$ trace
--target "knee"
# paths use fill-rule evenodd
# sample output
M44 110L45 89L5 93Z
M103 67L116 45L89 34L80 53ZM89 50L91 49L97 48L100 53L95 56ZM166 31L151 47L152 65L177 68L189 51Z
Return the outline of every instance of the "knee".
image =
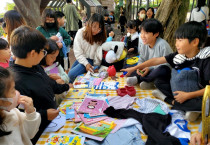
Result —
M73 71L70 70L68 74L69 78L69 82L72 83L73 83L77 76L77 74Z

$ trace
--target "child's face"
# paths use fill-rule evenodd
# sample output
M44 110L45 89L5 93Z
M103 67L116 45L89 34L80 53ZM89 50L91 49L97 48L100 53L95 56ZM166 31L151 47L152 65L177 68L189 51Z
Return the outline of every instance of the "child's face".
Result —
M63 27L65 22L65 17L61 17L63 18L57 18L58 23L60 27Z
M146 32L143 28L141 31L141 37L143 44L148 45L153 45L156 41L156 37L160 34L156 33L154 34L151 32Z
M53 53L47 55L46 58L46 62L47 66L51 66L55 61L59 53L58 49L57 51L56 51Z
M136 33L136 28L131 29L131 28L128 27L127 30L128 33L132 34Z
M11 86L6 97L9 98L14 98L12 97L16 96L16 92L17 90L15 88L15 83L16 82L12 81Z
M99 22L94 22L92 25L92 34L93 36L98 34L99 32L100 34L101 28L99 26Z
M147 11L147 17L150 18L152 17L153 13L151 9L150 9L148 10Z
M104 16L104 20L107 21L108 20L108 16Z
M11 56L11 52L9 47L4 48L6 49L1 49L0 52L0 57L1 55L0 60L3 62L8 61L9 60Z
M177 51L179 54L183 54L187 56L190 54L191 54L192 51L195 46L193 46L193 43L194 39L190 44L188 39L176 39L176 41L175 45L177 49Z
M38 65L40 62L44 57L47 53L47 51L43 49L42 50L41 49L39 53L37 52L34 51L36 50L32 50L29 54L31 56L27 56L32 60L34 61L31 61L31 65Z
M140 18L144 16L145 18L146 12L145 10L141 10L138 14L138 15Z

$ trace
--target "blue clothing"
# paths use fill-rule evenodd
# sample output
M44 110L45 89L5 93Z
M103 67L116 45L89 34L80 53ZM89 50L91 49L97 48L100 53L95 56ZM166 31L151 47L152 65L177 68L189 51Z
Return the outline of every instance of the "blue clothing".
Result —
M70 81L68 82L73 83L77 76L83 74L87 72L86 70L86 66L85 66L82 64L81 64L76 60L72 66L70 71L69 71L68 75L70 79ZM87 59L89 63L93 66L93 60L91 59Z

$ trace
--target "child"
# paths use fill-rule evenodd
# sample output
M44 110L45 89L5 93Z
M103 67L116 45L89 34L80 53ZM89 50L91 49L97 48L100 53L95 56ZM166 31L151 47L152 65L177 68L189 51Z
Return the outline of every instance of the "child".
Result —
M110 11L109 18L109 19L111 23L111 27L114 29L115 20L114 11Z
M30 98L26 96L22 96L19 92L15 90L15 85L13 76L10 71L1 67L0 68L0 120L0 143L6 145L16 144L19 145L32 145L30 139L34 137L38 130L40 125L41 119L40 114L36 112L36 110L33 105L33 100ZM22 104L23 105L25 109L25 113L21 112L16 108L18 104Z
M1 38L0 39L0 66L5 68L9 67L9 60L11 56L11 53L8 42L5 40Z
M59 58L58 53L59 55L59 49L55 41L50 39L48 39L49 47L47 50L47 55L41 60L40 65L42 65L44 67L45 71L51 79L55 80L57 83L61 84L68 83L69 81L68 75L67 75L62 67L59 63ZM54 73L50 73L50 68L57 71L58 74ZM57 63L56 61L57 59Z
M15 80L16 88L22 95L26 95L31 97L37 110L41 115L42 120L40 126L39 131L33 139L32 141L34 145L39 137L50 122L52 120L57 116L59 112L56 108L55 95L53 94L60 94L64 92L69 90L69 84L58 84L53 80L49 78L42 67L38 65L43 58L47 53L46 48L47 50L48 44L46 39L38 30L25 26L21 26L13 31L11 38L11 49L16 59L14 63L11 67L16 74L18 78Z
M127 24L127 26L126 24L128 34L127 35L127 47L128 53L133 54L137 54L138 52L138 45L139 37L138 33L137 29L138 30L136 22L134 20L130 20Z
M155 85L161 91L154 93L153 91L153 95L167 102L168 103L173 105L173 109L181 110L186 111L200 111L202 103L202 97L204 93L205 88L201 88L200 86L204 87L210 84L210 77L209 73L210 67L210 47L205 48L201 48L205 41L207 37L207 32L205 28L202 24L198 22L193 21L184 24L177 29L175 33L176 43L177 52L168 55L164 57L153 58L131 69L123 70L128 72L128 76L133 70L137 70L137 74L143 75L139 73L139 70L143 70L147 67L158 65L165 63L169 63L173 69L172 72L171 83L169 78L165 77L159 79ZM186 68L196 68L196 71L199 70L199 75L195 72L197 78L193 78L189 76L186 76L179 80L175 79L179 76L174 74L178 73L185 74L191 72L188 70L187 72ZM198 115L193 118L190 117L195 115L194 113L190 113L186 112L186 118L192 121L197 119ZM186 81L190 84L190 88L194 89L190 90L190 91L186 89ZM178 84L173 84L175 80ZM194 86L198 87L195 90L194 87ZM177 91L172 92L172 89ZM185 89L185 92L180 90Z
M104 14L104 20L105 26L107 37L109 37L109 33L114 30L113 29L111 26L111 21L109 19L109 15L108 14Z
M125 25L127 22L127 20L125 16L124 17L124 12L121 12L119 20L119 22L121 30L121 34L123 35L125 31Z
M57 18L58 25L59 27L63 27L64 29L65 25L65 17L64 13L60 11L56 11L55 14Z
M138 29L141 30L139 29L142 23L145 19L146 15L146 11L145 8L141 7L143 8L140 8L137 14L138 15L138 19L136 20L137 26Z

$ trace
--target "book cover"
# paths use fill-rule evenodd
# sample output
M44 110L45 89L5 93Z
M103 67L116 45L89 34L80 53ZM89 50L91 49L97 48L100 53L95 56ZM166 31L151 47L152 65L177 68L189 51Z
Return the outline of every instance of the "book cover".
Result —
M101 82L98 86L94 86L94 89L99 90L117 90L119 87L119 82Z
M54 134L50 135L45 144L46 145L83 145L85 140L85 137L75 135L71 135L65 134L67 135L63 134L65 135L61 134Z
M94 118L85 118L84 114L78 114L80 118L82 121L83 122L85 123L83 124L88 124L86 125L91 124L98 122L102 120L104 120L110 117L104 116L100 117L102 116Z
M74 107L74 102L69 102L68 104L67 102L66 109L66 120L73 120L71 119L75 118Z
M58 64L59 63L55 63L52 65L44 68L45 72L49 75L50 74L58 74L59 76L59 71L57 66Z
M90 94L94 94L95 93L95 89L91 88L93 89L70 89L70 90L67 94L67 98L79 98L79 99L83 98L87 95Z

